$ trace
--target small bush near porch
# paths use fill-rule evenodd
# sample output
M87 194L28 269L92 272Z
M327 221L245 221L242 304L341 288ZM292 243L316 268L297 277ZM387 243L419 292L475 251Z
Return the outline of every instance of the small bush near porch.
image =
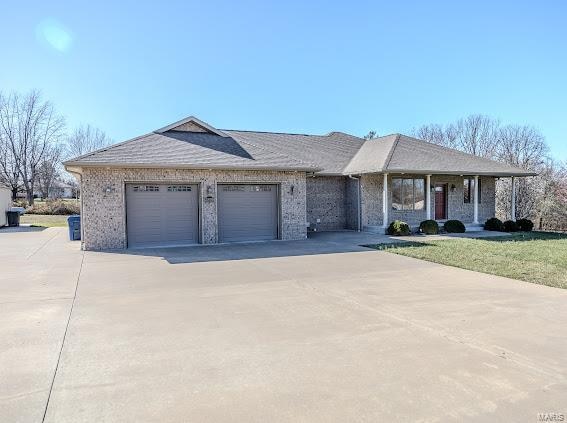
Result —
M520 232L509 236L471 239L467 238L458 238L447 240L439 240L375 246L388 252L399 254L451 266L507 277L549 286L567 289L567 234L539 232Z

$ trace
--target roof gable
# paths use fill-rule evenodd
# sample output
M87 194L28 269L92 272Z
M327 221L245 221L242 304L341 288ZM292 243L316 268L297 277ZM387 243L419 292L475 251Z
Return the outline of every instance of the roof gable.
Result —
M223 132L215 128L203 121L193 116L188 117L183 119L166 126L155 131L157 133L163 133L169 131L197 132L204 133L208 133L216 135L223 137L228 137L228 135Z

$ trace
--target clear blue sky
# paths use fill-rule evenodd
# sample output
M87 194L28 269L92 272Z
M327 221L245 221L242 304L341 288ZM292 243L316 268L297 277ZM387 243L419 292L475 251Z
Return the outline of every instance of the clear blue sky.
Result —
M0 29L0 91L39 89L65 115L70 126L88 122L99 127L117 141L145 133L192 114L219 128L321 133L337 130L362 135L375 128L380 134L410 131L413 127L432 122L444 123L471 113L484 113L508 122L534 125L543 132L555 156L567 160L567 6L562 2L443 2L347 2L287 1L221 1L137 2L70 1L3 2Z

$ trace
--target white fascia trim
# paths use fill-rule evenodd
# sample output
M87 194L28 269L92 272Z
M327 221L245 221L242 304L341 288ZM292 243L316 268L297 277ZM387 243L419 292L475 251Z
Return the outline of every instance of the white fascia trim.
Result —
M175 127L191 122L206 129L211 132L215 133L217 135L224 137L230 137L229 135L213 127L197 118L193 116L188 117L183 119L166 126L155 131L157 133L162 133L175 128Z

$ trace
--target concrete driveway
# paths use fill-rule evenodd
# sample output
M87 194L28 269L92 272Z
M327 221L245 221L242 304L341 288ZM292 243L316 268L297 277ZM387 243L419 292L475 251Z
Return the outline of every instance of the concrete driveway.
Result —
M50 422L339 421L475 421L538 422L538 413L567 413L567 291L480 274L359 247L357 235L347 234L345 243L333 236L304 241L140 251L133 253L84 253L66 238L66 230L53 228L42 231L21 233L0 232L0 422Z

